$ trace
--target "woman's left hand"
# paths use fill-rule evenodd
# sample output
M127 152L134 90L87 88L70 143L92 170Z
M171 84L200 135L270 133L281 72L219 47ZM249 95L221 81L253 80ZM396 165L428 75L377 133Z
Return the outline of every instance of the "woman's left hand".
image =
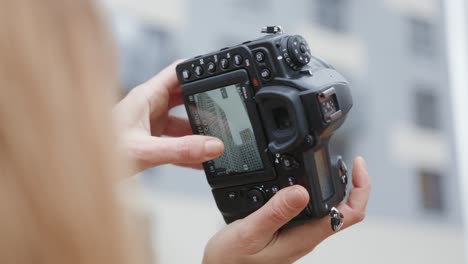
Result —
M219 139L207 136L193 135L190 125L187 119L175 116L169 114L169 110L183 103L183 99L176 75L175 66L179 62L175 62L150 80L134 89L120 102L116 105L113 111L114 123L120 135L120 142L128 156L136 165L138 171L164 164L176 164L189 167L200 168L202 162L214 159L222 154L224 150L224 145Z

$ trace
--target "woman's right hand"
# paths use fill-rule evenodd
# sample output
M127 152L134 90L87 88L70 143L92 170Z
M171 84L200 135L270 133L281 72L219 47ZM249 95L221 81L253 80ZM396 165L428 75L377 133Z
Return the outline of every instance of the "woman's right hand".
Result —
M269 264L276 263L281 264L292 263L312 251L316 246L334 233L331 229L329 216L303 225L282 230L278 230L302 211L309 201L309 195L305 188L297 185L280 190L265 206L243 219L231 223L213 237L206 245L203 264L216 264L220 263L227 264L242 263ZM353 187L346 202L341 203L338 207L339 211L344 215L344 225L342 229L363 221L370 191L370 179L366 167L364 159L359 157L354 161L353 172Z

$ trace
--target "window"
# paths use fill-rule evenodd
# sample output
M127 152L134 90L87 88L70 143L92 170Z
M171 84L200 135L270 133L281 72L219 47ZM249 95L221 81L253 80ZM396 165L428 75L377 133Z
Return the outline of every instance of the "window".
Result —
M140 20L123 17L115 17L115 27L119 50L120 66L120 81L125 90L127 91L149 79L157 72L170 63L175 55L170 47L171 43L171 36L164 27L145 23Z
M135 86L149 79L154 76L154 74L170 63L172 57L170 43L170 34L162 27L149 24L141 24L139 38L135 39L136 43L132 44L133 52L135 56L133 61L134 65L131 65L130 72L135 79L134 82L134 86Z
M345 5L347 0L317 0L317 15L318 21L321 26L334 31L339 32L346 32L346 15Z
M410 34L409 38L410 42L410 46L413 53L419 56L430 57L434 56L435 52L435 38L434 34L435 34L433 25L427 21L422 19L416 18L411 18L409 21L409 28Z
M424 170L419 171L420 184L420 188L421 198L423 208L429 211L435 211L440 212L444 210L445 206L443 195L443 181L442 183L443 177L439 173L432 171Z
M438 108L437 99L433 92L427 88L417 87L414 96L414 106L415 122L419 127L427 129L436 130L440 128L439 117L439 113Z

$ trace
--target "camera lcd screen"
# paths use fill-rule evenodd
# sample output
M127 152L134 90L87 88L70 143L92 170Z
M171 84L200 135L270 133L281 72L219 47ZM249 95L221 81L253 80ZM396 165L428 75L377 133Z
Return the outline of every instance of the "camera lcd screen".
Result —
M199 134L211 136L221 139L224 143L225 151L221 156L214 160L207 162L209 173L214 176L224 176L247 173L262 170L264 166L258 150L257 144L252 126L249 118L242 91L242 87L238 84L207 91L188 96L192 118L197 128Z
M331 197L334 193L334 189L332 180L328 166L328 164L326 152L324 148L320 149L314 153L314 157L316 166L316 170L318 175L319 182L322 194L322 197L323 201L324 201Z

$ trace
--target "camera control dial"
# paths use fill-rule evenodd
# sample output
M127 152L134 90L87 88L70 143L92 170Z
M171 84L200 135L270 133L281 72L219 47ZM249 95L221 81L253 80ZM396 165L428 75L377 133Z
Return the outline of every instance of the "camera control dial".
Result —
M301 36L298 35L294 36L290 36L287 41L287 53L284 53L283 55L286 62L292 69L297 70L301 67L306 65L310 62L311 56L310 48L306 40Z

